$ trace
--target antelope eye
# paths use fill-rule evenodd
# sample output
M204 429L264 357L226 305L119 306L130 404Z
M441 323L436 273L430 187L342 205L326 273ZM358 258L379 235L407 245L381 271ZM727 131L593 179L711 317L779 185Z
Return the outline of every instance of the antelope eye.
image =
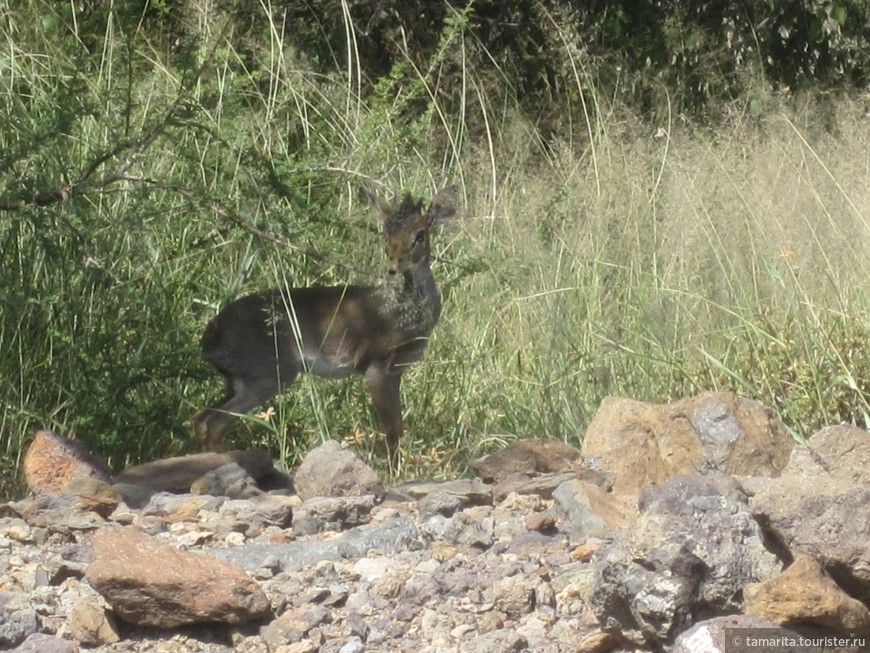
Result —
M425 237L425 230L420 229L414 235L413 243L416 245L424 243Z

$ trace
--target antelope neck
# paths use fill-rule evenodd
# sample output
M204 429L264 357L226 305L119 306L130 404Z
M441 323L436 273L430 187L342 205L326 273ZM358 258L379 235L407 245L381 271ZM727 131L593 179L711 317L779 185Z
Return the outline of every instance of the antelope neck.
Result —
M406 292L415 294L429 301L435 300L436 304L440 305L440 297L434 277L428 264L425 264L408 269L403 272L404 283L403 287Z

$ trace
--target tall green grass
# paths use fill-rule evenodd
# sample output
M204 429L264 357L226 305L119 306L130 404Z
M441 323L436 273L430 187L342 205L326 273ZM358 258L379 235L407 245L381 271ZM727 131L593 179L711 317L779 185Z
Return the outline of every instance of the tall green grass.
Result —
M324 72L290 48L289 26L274 18L257 43L235 40L233 18L205 11L188 17L194 38L175 49L172 38L111 13L84 27L41 4L4 15L0 28L0 207L0 469L0 495L12 493L22 453L36 428L53 428L83 440L116 466L192 450L189 416L222 393L219 377L198 359L197 336L221 305L242 293L266 287L315 283L375 283L384 276L384 262L376 224L357 192L363 182L428 196L449 181L460 183L465 201L462 218L436 236L434 269L446 301L426 358L405 375L405 475L463 473L469 460L514 438L549 435L577 445L600 400L609 393L660 402L710 389L733 390L771 406L799 438L830 422L867 423L868 307L870 128L861 101L767 96L763 111L734 113L712 129L675 117L654 125L608 97L565 35L565 77L546 127L524 111L503 70L468 65L464 54L477 47L459 14L445 25L438 55L422 69L410 54L392 75L373 84L363 76L353 43L364 36L347 22L348 55ZM361 382L303 378L269 408L242 421L233 443L266 445L290 467L309 446L328 436L343 440L382 466L382 439Z

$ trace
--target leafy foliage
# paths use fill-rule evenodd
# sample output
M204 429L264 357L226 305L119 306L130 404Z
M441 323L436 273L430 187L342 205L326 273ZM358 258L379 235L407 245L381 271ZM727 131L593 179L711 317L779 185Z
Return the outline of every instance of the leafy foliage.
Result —
M345 4L339 0L322 0L314 5L289 1L275 6L286 22L299 27L294 45L326 71L356 65L365 79L415 85L424 72L437 67L448 82L460 82L462 67L493 71L509 83L526 110L540 111L568 91L564 46L576 48L601 91L622 94L628 102L646 109L663 110L663 95L669 95L676 110L698 117L713 113L748 92L759 77L778 88L866 86L870 61L870 4L865 0L771 1L739 4L724 0L691 1L687 0L605 0L568 4L552 0L472 1L435 3L418 1L392 9L381 3ZM458 25L468 34L461 50L447 51L443 36Z

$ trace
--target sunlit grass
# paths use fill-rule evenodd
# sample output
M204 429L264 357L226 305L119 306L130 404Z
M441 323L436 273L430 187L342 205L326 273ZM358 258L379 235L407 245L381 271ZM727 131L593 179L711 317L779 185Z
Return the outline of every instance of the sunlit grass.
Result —
M870 190L870 128L862 105L845 97L819 112L812 100L771 99L763 116L736 114L712 130L673 118L654 125L596 93L592 74L564 39L568 88L558 129L542 130L534 116L526 116L500 72L467 66L463 54L470 44L459 15L445 27L440 54L423 70L408 56L402 71L370 88L352 58L325 76L280 46L287 27L275 21L262 49L243 53L233 47L222 25L202 19L198 68L181 69L177 59L136 34L127 35L133 48L118 48L115 31L94 54L35 25L26 36L5 26L5 68L30 97L6 93L2 111L14 131L0 133L6 176L0 176L0 202L31 197L78 179L99 156L126 142L68 201L4 212L0 227L0 377L0 496L6 491L31 432L45 426L82 439L116 466L191 450L189 416L223 392L218 374L198 360L197 340L206 323L227 300L261 288L318 283L376 283L385 274L381 239L358 191L363 182L428 198L449 181L460 184L465 202L460 218L435 236L433 270L445 297L443 316L424 359L405 374L404 475L451 476L465 471L470 460L515 438L551 436L577 445L604 395L663 402L709 389L732 390L757 399L777 412L798 438L832 422L867 423L870 358L867 344ZM305 378L270 405L241 421L233 443L266 446L289 466L326 436L338 439L384 468L382 438L360 378L339 381ZM79 86L74 103L61 93L71 78ZM154 125L161 125L159 136L136 148Z

